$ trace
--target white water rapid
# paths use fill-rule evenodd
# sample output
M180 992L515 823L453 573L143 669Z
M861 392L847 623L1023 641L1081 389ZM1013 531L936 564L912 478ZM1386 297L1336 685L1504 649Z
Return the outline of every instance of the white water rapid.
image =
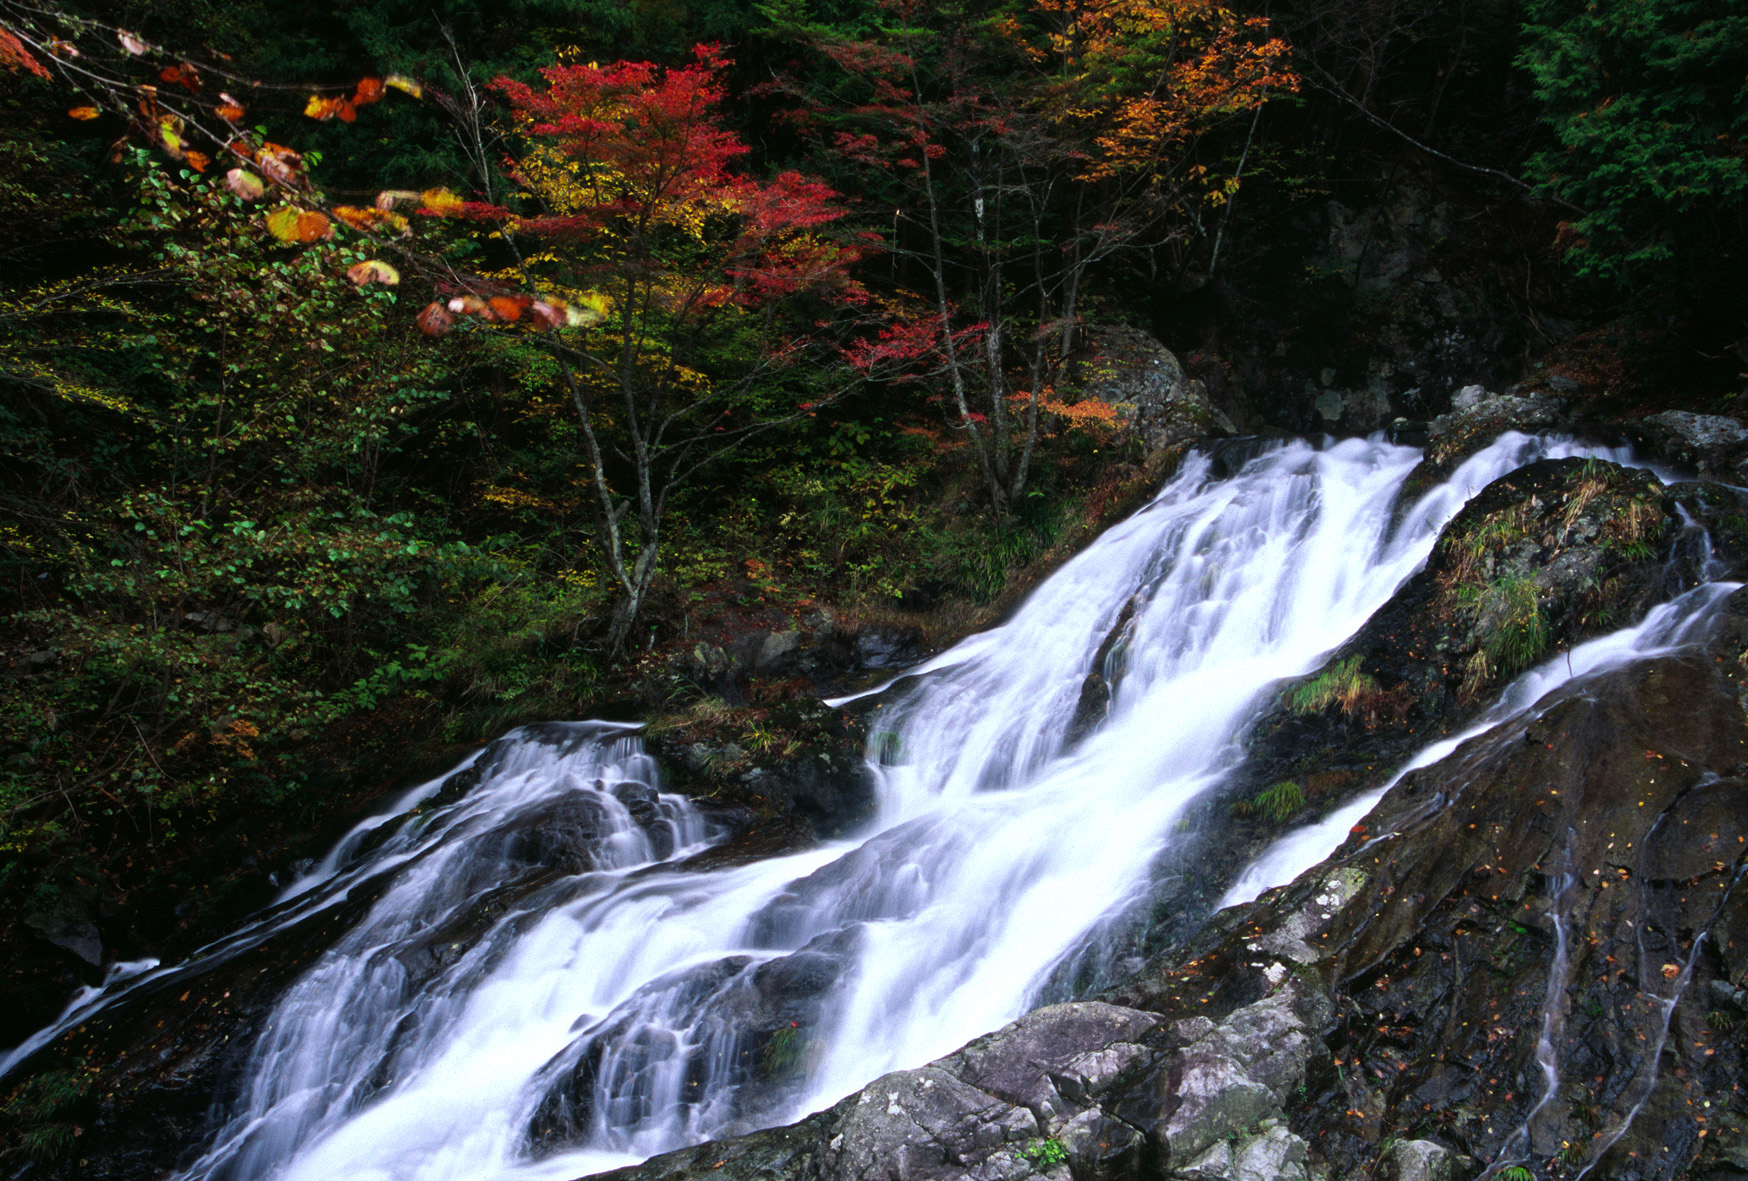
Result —
M710 858L708 824L680 798L661 794L655 768L626 730L597 723L537 728L500 741L467 770L479 782L456 800L432 785L411 794L409 819L369 823L285 895L281 917L346 903L360 916L279 1001L215 1134L181 1181L559 1181L697 1140L785 1121L826 1105L890 1069L916 1066L1020 1015L1094 931L1146 891L1149 867L1194 799L1236 764L1240 729L1276 680L1310 672L1424 562L1440 530L1466 499L1499 475L1541 456L1615 453L1508 434L1391 523L1393 501L1420 453L1375 441L1274 444L1224 480L1198 455L1141 511L1112 529L1035 592L1007 624L971 638L900 679L873 720L879 817L864 836L746 865ZM1071 741L1082 685L1099 651L1114 690L1103 722ZM291 918L267 916L249 931L258 942Z

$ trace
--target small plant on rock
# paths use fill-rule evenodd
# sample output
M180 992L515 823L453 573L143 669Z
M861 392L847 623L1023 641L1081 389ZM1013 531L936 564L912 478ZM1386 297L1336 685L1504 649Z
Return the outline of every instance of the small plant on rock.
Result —
M1259 793L1252 802L1253 809L1272 822L1281 823L1294 815L1303 807L1305 799L1303 788L1297 783L1289 780L1279 782Z
M1479 647L1469 660L1463 690L1466 695L1474 693L1494 673L1514 674L1526 668L1546 651L1551 638L1548 621L1540 603L1539 589L1533 580L1519 576L1506 576L1490 582L1475 596L1473 608L1479 633Z
M810 1039L799 1027L799 1023L792 1023L787 1027L776 1030L767 1042L759 1059L760 1074L765 1078L774 1080L794 1074L805 1065L810 1045Z
M1359 670L1361 657L1353 656L1332 666L1310 681L1289 692L1286 704L1291 712L1302 716L1321 712L1333 703L1339 705L1345 713L1352 715L1362 708L1367 699L1380 693L1375 678Z
M1041 1140L1023 1150L1023 1155L1037 1168L1048 1168L1065 1162L1068 1158L1067 1147L1058 1139L1053 1137Z
M55 1159L69 1150L77 1133L69 1118L77 1104L86 1097L86 1081L80 1076L84 1066L82 1059L73 1069L48 1071L31 1079L12 1093L5 1108L6 1122L19 1130L15 1150L26 1159L40 1163Z

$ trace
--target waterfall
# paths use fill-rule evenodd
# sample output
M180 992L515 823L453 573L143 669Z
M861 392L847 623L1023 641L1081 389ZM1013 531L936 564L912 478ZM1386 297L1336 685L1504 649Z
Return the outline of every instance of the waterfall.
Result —
M869 749L879 785L878 819L861 836L742 866L710 859L711 826L681 798L663 793L656 769L627 728L598 723L539 728L503 739L462 772L463 793L436 781L406 797L413 814L369 821L286 891L277 910L245 930L257 943L314 907L361 904L364 913L280 998L209 1141L182 1181L438 1181L451 1178L567 1179L691 1142L785 1121L827 1105L889 1069L917 1066L1023 1013L1090 933L1145 892L1149 867L1194 799L1236 764L1242 727L1279 679L1306 674L1359 627L1425 560L1442 526L1489 481L1538 457L1616 453L1508 434L1406 510L1394 503L1420 453L1378 441L1273 444L1223 479L1209 456L1193 455L1153 500L1064 566L1002 626L972 637L885 687ZM1111 692L1090 711L1082 690L1096 658Z

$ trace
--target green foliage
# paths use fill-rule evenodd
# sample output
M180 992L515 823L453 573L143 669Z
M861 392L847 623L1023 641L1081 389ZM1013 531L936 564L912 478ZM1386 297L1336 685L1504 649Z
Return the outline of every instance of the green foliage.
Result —
M790 1026L776 1030L765 1044L759 1059L759 1071L761 1076L769 1080L781 1079L797 1073L805 1066L813 1049L812 1040L794 1022Z
M1534 1181L1534 1174L1527 1168L1519 1164L1502 1168L1496 1175L1499 1181Z
M1533 157L1529 171L1550 192L1581 209L1562 229L1562 243L1579 274L1613 282L1670 285L1709 249L1739 249L1748 176L1740 146L1748 127L1748 14L1727 0L1528 0L1522 66L1530 75L1559 148Z
M1053 1137L1040 1140L1023 1149L1023 1155L1037 1168L1048 1168L1064 1163L1068 1160L1068 1150L1061 1140Z
M1333 704L1339 704L1344 712L1353 713L1367 696L1378 692L1379 686L1373 676L1360 671L1361 657L1353 656L1330 667L1311 680L1296 687L1287 694L1286 705L1292 713L1302 716L1321 712Z
M1055 544L1063 532L1066 520L1077 505L1047 494L1043 489L1033 489L1017 506L1010 518L993 522L988 529L969 529L946 535L937 542L931 564L949 576L975 603L991 603L1005 590L1013 573L1034 561Z
M30 1162L46 1162L63 1156L71 1146L77 1133L73 1119L90 1093L83 1060L68 1067L47 1070L32 1076L14 1090L5 1103L3 1120L8 1142L0 1159L21 1157Z
M455 741L476 741L530 715L565 716L599 682L600 664L577 643L601 601L590 570L577 571L572 525L550 500L517 487L563 488L572 469L547 453L548 427L520 418L482 424L469 380L479 351L466 339L434 345L416 336L387 288L354 289L342 276L364 253L340 241L291 252L277 246L216 182L134 153L125 215L103 224L90 206L70 198L44 208L60 234L92 233L101 267L79 271L20 242L11 252L21 263L0 290L0 572L7 590L0 626L22 655L0 723L0 849L51 859L107 830L155 842L182 840L241 808L270 807L312 822L322 806L308 775L310 745L385 716L442 718ZM51 171L61 166L49 152L0 149L0 183L11 157Z
M1295 781L1281 781L1260 792L1252 802L1252 808L1273 823L1281 823L1293 816L1303 807L1305 798L1303 788Z
M1490 582L1479 595L1475 610L1482 629L1481 653L1491 668L1500 673L1511 674L1525 669L1544 653L1549 641L1548 621L1540 603L1539 589L1532 580L1518 576L1507 576Z
M814 577L846 582L851 593L893 597L902 591L906 572L892 554L918 526L920 508L913 495L919 479L919 464L902 462L871 462L852 455L840 460L787 465L772 472L767 481L775 501L765 511L775 511L778 535L791 550L801 571Z

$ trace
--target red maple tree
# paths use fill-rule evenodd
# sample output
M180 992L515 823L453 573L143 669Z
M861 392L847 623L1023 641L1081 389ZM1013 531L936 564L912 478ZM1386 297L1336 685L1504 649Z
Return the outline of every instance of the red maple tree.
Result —
M858 303L863 293L848 273L861 248L822 232L846 212L831 188L790 171L764 181L736 168L748 147L721 122L725 60L714 46L699 46L690 65L668 69L642 62L560 65L543 70L544 90L502 77L492 85L509 102L525 145L515 172L532 212L506 218L503 233L522 252L524 285L548 305L572 309L568 322L545 335L582 427L600 546L620 595L611 630L614 646L622 644L657 571L663 515L669 496L701 465L799 411L774 405L770 391L779 371L817 353L837 354L820 329L832 306Z

